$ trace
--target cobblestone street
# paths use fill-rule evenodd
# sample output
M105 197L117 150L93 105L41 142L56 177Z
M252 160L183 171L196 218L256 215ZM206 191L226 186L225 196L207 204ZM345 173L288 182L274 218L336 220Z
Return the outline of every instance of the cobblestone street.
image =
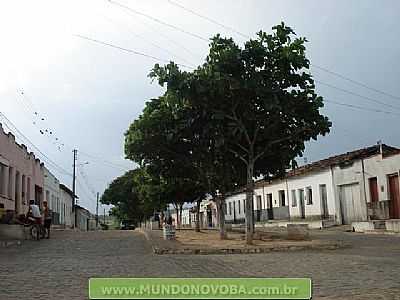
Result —
M84 232L56 231L51 240L33 241L26 241L20 246L13 246L9 248L0 248L0 299L87 299L88 278L93 277L248 277L312 277L314 286L314 299L400 299L400 238L395 236L382 236L326 231L321 236L329 238L339 238L351 243L353 247L337 250L290 252L274 252L267 254L241 255L173 256L158 256L152 254L150 246L141 233L124 231Z

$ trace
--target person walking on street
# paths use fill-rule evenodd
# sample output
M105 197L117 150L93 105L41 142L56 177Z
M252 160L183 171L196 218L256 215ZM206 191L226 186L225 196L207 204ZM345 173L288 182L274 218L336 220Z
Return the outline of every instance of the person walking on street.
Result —
M50 210L49 210L47 201L44 201L43 204L43 212L44 222L45 234L48 234L45 236L48 240L50 236L50 230L52 218L51 217Z

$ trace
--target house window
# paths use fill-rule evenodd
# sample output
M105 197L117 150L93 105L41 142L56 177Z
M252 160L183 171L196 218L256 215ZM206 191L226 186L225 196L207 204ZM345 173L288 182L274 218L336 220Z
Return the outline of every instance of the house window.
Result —
M246 201L244 198L243 203L243 211L245 214L246 210Z
M233 203L229 202L229 215L232 215L232 204Z
M284 190L280 190L279 193L279 206L284 207L286 205L285 192Z
M307 202L308 205L312 205L313 203L312 193L312 189L313 188L310 187L306 188L306 192Z
M238 212L240 215L241 211L241 206L240 205L241 201L239 199L238 201Z
M227 213L227 203L224 203L224 211L226 215Z
M292 207L297 207L297 201L296 194L296 190L292 190L291 192L292 198Z

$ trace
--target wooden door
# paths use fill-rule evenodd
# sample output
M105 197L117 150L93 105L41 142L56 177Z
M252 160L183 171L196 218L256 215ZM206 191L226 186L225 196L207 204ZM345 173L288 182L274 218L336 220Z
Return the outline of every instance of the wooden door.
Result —
M270 220L274 219L273 210L273 199L272 194L267 194L267 207L268 219Z
M361 191L358 183L354 183L356 184L352 184L344 185L340 186L340 191L339 195L341 208L342 220L343 224L350 224L355 221L363 221L367 219L366 210L363 206L361 202L362 197L361 196Z
M374 203L378 202L379 200L378 188L377 179L376 177L372 178L369 178L369 182L370 196L371 202Z
M399 180L398 175L394 175L389 177L389 191L390 201L389 214L391 219L399 219L400 217L400 205L399 184Z

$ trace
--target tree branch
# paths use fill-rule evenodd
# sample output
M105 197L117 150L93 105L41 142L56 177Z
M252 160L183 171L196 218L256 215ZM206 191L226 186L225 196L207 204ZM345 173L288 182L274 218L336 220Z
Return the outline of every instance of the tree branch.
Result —
M229 149L230 152L234 154L242 160L246 165L247 167L248 163L248 162L245 158L235 151L231 149Z
M237 146L247 154L249 154L249 150L245 148L245 147L238 143L235 143L233 144Z
M261 157L263 155L264 155L268 148L273 145L290 139L292 138L301 132L302 132L308 129L308 127L303 127L300 129L296 130L296 132L290 135L283 138L272 141L267 144L263 151L256 155L254 161L255 161Z
M237 116L237 115L235 111L236 107L232 109L233 117L236 119L234 119L238 124L240 126L242 130L245 135L246 139L251 147L253 145L252 143L249 135L246 128L242 122Z

